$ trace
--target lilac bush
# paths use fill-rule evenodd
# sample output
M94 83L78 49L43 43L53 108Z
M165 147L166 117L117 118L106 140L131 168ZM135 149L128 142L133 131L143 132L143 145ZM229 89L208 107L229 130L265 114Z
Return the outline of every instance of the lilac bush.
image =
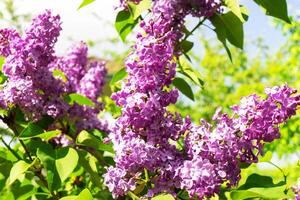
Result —
M120 0L119 13L116 20L116 29L121 33L125 28L125 34L137 24L140 26L130 53L125 62L126 72L122 69L112 79L110 84L114 93L110 96L116 105L105 106L100 100L107 73L105 61L88 58L88 47L83 41L72 46L64 56L56 55L54 47L62 30L60 17L47 10L33 19L31 24L22 35L13 29L0 29L0 55L5 58L4 64L0 75L3 82L0 92L1 119L8 127L4 135L12 140L9 144L1 135L0 140L6 148L0 148L0 159L6 161L11 170L9 175L0 167L1 182L6 179L5 184L0 184L0 199L10 197L20 199L32 194L32 198L50 199L79 198L93 199L93 195L100 199L125 199L129 196L134 199L148 199L161 194L177 199L206 199L228 192L247 192L247 186L236 188L241 178L241 168L258 162L260 156L264 155L264 145L280 138L279 128L291 117L295 115L300 103L300 94L286 84L265 89L265 97L254 94L241 98L240 103L231 107L230 113L222 113L219 107L210 121L201 120L198 126L188 116L184 117L179 113L171 111L170 106L176 103L179 97L179 90L184 94L183 89L174 82L181 78L176 76L178 71L200 86L200 80L195 81L196 73L186 75L180 60L181 56L190 57L186 54L194 45L186 39L206 20L210 20L219 40L226 46L227 41L237 46L243 46L232 41L236 35L228 35L228 28L221 26L233 23L238 30L244 20L244 13L238 13L239 4L216 0L154 0L147 2L140 0ZM111 128L106 121L98 118L98 114L109 106L114 107L110 111L114 117L120 108L121 112ZM193 30L189 31L185 26L185 20L188 15L199 18L199 22ZM267 177L256 175L249 178L260 177L269 182L268 187L282 186L282 182L275 184ZM291 188L298 200L299 196L299 184ZM137 7L151 2L151 8ZM32 187L32 193L24 191L25 187ZM143 9L148 12L147 16L140 13ZM231 10L225 14L224 5ZM287 188L280 193L288 194ZM287 176L283 173L285 186ZM84 1L80 8L89 2ZM106 98L102 98L107 102L113 104Z

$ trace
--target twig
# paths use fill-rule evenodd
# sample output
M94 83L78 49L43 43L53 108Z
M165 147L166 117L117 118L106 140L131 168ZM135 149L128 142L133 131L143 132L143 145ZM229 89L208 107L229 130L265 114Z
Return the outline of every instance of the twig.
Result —
M207 18L203 18L203 19L199 21L197 25L187 34L186 35L183 40L183 41L187 39L190 35L192 35L194 31L198 29L204 22Z
M5 146L18 160L22 160L22 159L10 146L6 143L2 137L1 136L1 140L2 142Z
M266 162L272 165L278 169L282 174L284 179L284 182L287 183L287 176L283 170L278 166L270 161Z
M20 139L18 139L20 143L25 151L25 152L31 161L33 161L32 157L31 157L30 153L27 148L24 142Z

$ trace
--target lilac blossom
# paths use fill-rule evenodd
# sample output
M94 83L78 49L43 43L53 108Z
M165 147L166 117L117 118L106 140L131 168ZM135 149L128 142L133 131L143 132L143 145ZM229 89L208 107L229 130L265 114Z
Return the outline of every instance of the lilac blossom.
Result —
M17 105L27 113L30 114L33 119L39 119L43 114L47 113L46 104L49 97L54 98L55 99L60 91L59 87L60 83L53 77L51 72L48 69L48 65L54 58L54 45L61 29L59 16L53 16L49 10L37 16L33 21L30 27L26 30L24 35L21 37L13 30L2 29L1 32L8 37L3 40L8 43L1 43L1 48L6 50L2 55L7 57L3 66L3 73L8 77L8 81L4 85L3 89L1 92L1 97L5 107L12 105L12 104ZM53 112L55 118L62 113Z
M66 56L60 57L55 54L54 47L61 30L61 24L59 15L54 15L48 10L47 10L33 19L31 25L26 29L24 34L21 37L14 29L0 29L0 55L7 57L3 66L3 73L7 76L8 80L3 84L3 88L0 92L0 104L2 108L9 108L12 106L18 106L25 113L27 118L35 121L41 119L42 116L47 115L55 119L68 115L75 124L78 132L84 129L103 129L107 131L108 127L107 123L99 120L97 115L103 108L102 102L98 102L98 98L101 94L106 73L105 63L96 61L88 62L88 47L82 42L72 47ZM70 93L78 93L89 98L95 103L95 107L80 106L76 104L71 106L63 98ZM66 76L66 80L59 78L53 76L54 70L59 70Z
M82 130L86 130L99 129L108 132L109 130L108 123L97 118L98 113L103 110L103 106L101 102L98 102L97 98L101 95L104 84L105 77L107 72L105 66L105 62L101 61L94 61L88 62L88 49L85 43L81 42L71 47L71 48L66 56L58 57L49 65L51 71L58 70L62 71L66 76L67 80L62 87L65 93L76 93L80 94L89 98L94 102L95 106L93 107L86 106L74 105L66 111L70 114L70 118L75 122L77 128L77 132L80 132Z
M243 162L250 163L257 162L257 156L261 154L264 143L270 142L279 137L279 125L285 122L290 116L294 115L299 104L299 95L294 95L296 91L285 85L281 87L276 87L265 90L268 97L266 101L255 95L251 95L242 99L240 105L232 108L234 115L221 114L219 109L213 118L215 126L204 121L200 126L194 126L188 118L184 119L178 114L173 114L167 111L167 106L176 103L178 96L177 90L172 89L170 85L176 74L176 62L174 58L182 53L175 47L183 35L182 30L185 16L190 14L194 16L207 18L219 11L221 4L218 0L205 1L190 0L186 1L180 0L153 0L152 11L140 24L142 31L137 34L136 42L126 61L126 69L129 76L122 82L122 90L113 94L112 98L122 109L122 114L117 120L110 136L113 143L116 154L115 158L116 166L109 168L105 177L105 183L115 198L126 195L130 191L134 191L145 175L145 170L155 175L151 176L149 181L153 184L153 188L149 189L145 197L151 197L156 194L166 192L176 196L175 189L182 189L187 191L191 198L196 197L202 199L211 197L219 193L221 185L225 182L229 188L238 184L240 177L239 163ZM182 149L176 147L176 143L180 143L180 138L184 141Z

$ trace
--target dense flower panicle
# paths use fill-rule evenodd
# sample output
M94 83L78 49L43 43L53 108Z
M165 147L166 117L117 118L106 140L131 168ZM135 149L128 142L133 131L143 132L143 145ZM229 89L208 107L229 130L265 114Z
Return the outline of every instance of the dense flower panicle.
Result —
M167 192L175 196L174 188L187 190L191 198L195 197L202 199L211 197L218 193L222 184L226 183L228 187L235 186L240 179L240 173L239 162L245 162L250 163L257 162L258 155L261 154L264 143L270 142L279 137L279 124L284 123L290 116L294 115L299 104L299 95L292 95L297 91L290 89L287 85L266 89L267 99L263 100L254 94L242 99L240 105L231 107L235 116L223 115L219 109L213 118L215 126L203 121L201 126L194 126L188 118L182 119L179 114L173 115L166 110L167 106L176 102L178 97L178 91L169 89L176 72L176 64L174 57L180 55L180 50L176 49L176 45L182 36L182 29L185 16L189 14L199 17L209 17L220 10L221 2L217 0L204 1L200 0L153 0L152 14L139 24L143 31L137 35L136 42L131 53L126 60L126 67L128 75L122 86L122 90L112 95L112 99L122 108L122 114L117 120L111 136L116 153L115 160L116 164L115 168L110 167L105 177L105 182L114 197L122 196L136 188L142 176L145 169L154 174L150 181L154 184L154 188L149 189L146 196L150 197L158 193ZM183 150L176 149L175 144L180 138L184 138L184 145Z
M61 29L60 24L60 20L59 16L52 16L50 11L48 10L42 14L37 16L33 21L30 27L26 30L24 35L21 37L15 37L10 43L10 49L11 53L6 57L6 62L3 66L3 72L8 76L30 76L34 77L37 71L41 68L47 68L47 65L53 60L54 56L54 45L59 35Z
M261 100L258 96L252 95L241 99L241 106L234 106L233 109L234 113L239 117L237 119L233 119L235 122L235 126L236 130L240 131L243 135L239 142L241 146L241 150L245 153L240 153L241 161L250 162L257 161L257 158L254 152L257 154L261 153L263 144L267 142L271 142L275 139L280 138L279 130L279 126L281 123L285 123L287 119L296 114L297 107L300 101L300 95L294 95L297 91L294 89L290 88L286 85L279 87L268 88L264 91L269 97L265 100Z
M258 157L262 152L262 148L266 142L271 142L275 139L279 138L279 125L286 122L286 120L296 113L297 108L300 104L300 95L293 95L297 92L286 85L279 87L267 88L265 93L269 96L264 100L256 95L252 95L242 98L240 104L232 107L234 114L231 118L225 114L221 114L219 109L214 119L217 125L213 126L204 121L201 126L191 128L185 140L185 147L186 153L190 159L204 159L209 161L213 166L216 176L210 176L211 180L215 179L215 184L211 184L209 188L213 188L212 193L206 193L205 197L211 197L220 187L222 183L227 182L228 186L232 186L237 184L240 178L239 162L246 162L250 164L258 161ZM195 191L188 181L188 183L182 182L182 188L186 189L192 197ZM208 187L198 188L196 186L198 184L197 179L193 186L201 191L196 192L202 199L202 192ZM202 182L201 176L198 181Z
M91 99L95 103L95 107L82 106L76 105L73 106L67 111L75 122L78 132L84 130L99 129L107 132L109 131L108 122L99 120L97 116L99 112L103 110L103 106L102 103L98 102L97 99L100 95L102 91L104 84L105 77L107 73L105 66L105 62L101 61L100 62L96 61L88 62L88 49L86 43L81 42L71 47L67 55L62 57L57 57L50 65L51 71L58 70L62 71L66 76L67 80L62 88L64 88L64 92L69 93L77 93L87 97Z
M55 119L68 114L77 126L77 131L85 129L103 128L104 130L108 130L108 124L98 119L97 114L103 109L103 105L97 99L101 93L104 83L106 72L105 67L105 63L94 61L89 63L87 53L88 49L86 45L82 42L76 45L69 51L67 56L59 57L55 56L54 46L61 30L61 26L60 17L52 15L50 11L46 11L34 18L31 25L26 30L24 35L20 36L15 30L7 29L0 30L0 54L6 57L5 63L3 67L3 72L9 78L4 84L0 94L0 105L4 108L13 105L19 106L25 113L28 118L35 120L39 120L42 116L47 115ZM64 101L63 97L71 93L79 93L89 98L94 102L96 106L92 108L91 107L75 105L71 106ZM53 74L54 70L60 70L66 77L66 81L61 78L56 78Z
M220 0L153 0L153 8L152 12L156 14L160 14L160 16L163 12L163 16L170 19L183 19L186 15L191 14L194 16L199 17L210 17L216 12L220 11L220 8L222 4Z
M193 16L200 17L204 17L202 16L208 17L212 16L216 11L220 11L220 8L222 4L221 0L152 0L153 2L152 12L156 14L156 13L160 14L163 13L165 17L174 17L174 15L183 15L183 17L189 14L192 14ZM131 3L138 4L142 1L140 0L120 0L120 7L127 9L128 5L126 5L130 2Z
M7 51L2 55L6 56L6 61L3 67L3 71L9 80L5 83L2 95L5 106L12 104L15 104L19 106L25 111L31 114L34 119L37 119L44 114L46 104L49 96L56 98L58 92L60 83L54 79L51 72L47 69L47 65L54 59L54 45L61 30L59 16L52 16L49 10L36 17L29 28L22 37L15 31L6 29L1 30L7 38L2 39L7 41L9 45L1 43L1 48ZM47 90L47 96L44 95ZM56 115L52 117L58 117Z
M24 42L31 46L29 48L31 52L30 56L41 66L46 67L53 58L54 50L54 46L60 33L61 29L60 15L53 16L49 9L45 11L45 12L39 15L32 20L32 23L27 30L26 28Z
M173 115L166 110L167 106L176 102L178 97L178 91L169 89L169 87L176 73L176 65L175 56L181 53L176 50L177 41L184 35L181 32L183 25L185 15L189 14L193 11L187 10L187 2L174 0L170 1L158 0L153 2L153 13L151 17L141 22L140 26L143 31L137 35L136 42L131 53L126 60L126 66L128 74L127 78L123 83L122 90L112 95L112 99L116 101L117 105L122 106L122 115L117 120L111 137L113 142L116 153L115 159L117 167L108 169L106 177L106 183L115 197L125 195L128 191L133 190L136 186L144 169L148 170L153 173L157 173L157 176L151 180L156 186L148 192L147 196L152 196L161 192L169 192L175 195L172 188L181 188L181 178L177 169L183 164L184 158L183 152L179 151L171 141L178 141L188 129L190 125L189 119L183 120L179 114ZM123 173L114 173L112 178L108 175L115 171L122 171Z

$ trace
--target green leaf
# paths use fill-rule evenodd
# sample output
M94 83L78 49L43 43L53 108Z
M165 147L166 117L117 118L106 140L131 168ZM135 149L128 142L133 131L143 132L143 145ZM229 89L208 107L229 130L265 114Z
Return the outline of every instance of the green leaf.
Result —
M100 139L98 138L97 138L88 132L86 131L81 131L77 137L76 142L76 143L84 146L91 147L97 150L106 151L112 153L114 153L114 151L112 147L112 145L102 143Z
M78 6L78 10L94 2L96 0L83 0L79 7Z
M52 191L57 189L60 188L61 182L59 175L56 168L55 161L56 157L56 153L52 146L48 144L44 144L44 145L38 147L36 155L37 155L43 166L46 170L46 182L47 180L49 190Z
M263 188L252 188L248 190L237 190L230 192L230 196L232 200L241 200L254 198L265 199L288 199L292 197L294 197L290 194L285 194L284 192L286 188L286 186L280 186L282 187Z
M276 187L280 186L285 185L284 181L282 181L276 184L273 183L273 181L272 177L259 175L255 173L248 176L246 181L243 185L239 187L239 190L246 190L252 188L260 188L258 187L267 188Z
M99 175L99 173L97 167L97 159L90 154L85 151L79 150L77 150L77 151L79 155L79 164L90 174L90 178L92 182L95 186L100 188L102 187L102 183L101 178Z
M276 18L280 19L288 23L292 23L291 22L288 16L288 13L286 0L254 0L254 2L265 9L266 15L272 16Z
M94 107L95 105L95 103L87 97L76 93L71 93L73 94L70 94L65 97L65 101L67 102L71 105L73 105L75 103L79 104L78 105Z
M194 95L192 90L188 83L183 79L182 78L176 77L173 81L173 85L182 93L189 98L194 101Z
M175 199L172 195L168 194L161 194L157 196L156 196L150 199L153 200L175 200Z
M37 151L37 156L40 160L47 172L46 180L47 180L49 187L50 191L55 190L59 188L61 183L62 183L67 179L77 166L79 158L77 151L72 148L68 147L61 148L57 149L52 149L51 145L45 144L44 146L40 146Z
M26 185L21 184L19 185L13 185L15 186L11 187L11 190L14 195L15 199L20 200L27 200L31 198L32 196L33 195L37 193L37 189L31 184L24 184Z
M63 71L56 69L55 70L54 69L52 73L55 78L57 77L62 79L64 81L62 82L67 82L67 78Z
M19 137L22 138L34 137L35 136L43 133L44 131L41 127L34 123L29 123L27 127L20 133Z
M115 27L117 31L123 42L125 41L127 36L133 29L136 25L138 21L137 19L135 20L129 11L123 10L117 14L117 16L115 22Z
M240 170L241 169L245 169L251 166L251 164L244 162L240 162L239 165Z
M16 163L15 163L11 169L10 174L8 178L6 183L8 186L12 184L14 182L22 175L34 164L36 160L35 160L30 164L29 164L22 160L21 160Z
M219 40L227 47L226 42L227 39L231 44L241 49L243 49L244 37L243 27L243 23L239 20L240 19L234 15L233 12L229 12L225 14L216 14L212 17L210 19L215 28L215 33L216 31Z
M47 129L49 126L53 124L54 120L52 117L48 116L43 116L42 119L35 123L35 124L39 126L43 129Z
M221 16L221 19L223 23L224 27L226 31L226 35L229 42L239 48L243 49L244 35L243 29L243 25L241 21L231 12L229 12Z
M68 196L64 197L59 199L60 200L74 200L78 197L76 196Z
M234 191L230 192L230 198L233 200L238 200L249 199L259 197L263 197L258 194L254 192L249 191L237 190L238 191Z
M71 148L65 147L67 148L61 148L56 150L56 156L55 163L58 174L60 178L61 182L64 182L74 170L76 167L78 163L79 158L77 152L72 148Z
M93 200L93 196L92 195L88 189L84 189L84 190L80 192L80 193L75 200Z
M245 21L248 21L249 16L249 12L245 6L241 6L240 9L243 17Z
M229 47L227 45L227 41L226 30L222 28L223 23L222 22L218 16L216 15L211 18L211 21L215 28L214 30L216 34L218 39L223 45L225 49L230 60L231 61L232 61L232 57Z
M113 75L112 80L111 78L110 85L112 86L114 85L121 80L125 78L128 74L129 73L127 73L125 68L123 68L121 69Z
M54 131L50 131L42 133L37 135L31 136L21 136L18 138L24 140L28 139L35 138L40 138L47 141L54 137L55 137L60 134L61 134L61 130L52 130Z
M88 189L84 189L83 192L82 190L78 196L68 196L58 199L61 200L93 200L93 196L92 195Z
M179 65L180 69L179 72L187 77L191 80L196 84L200 86L203 86L204 84L205 83L201 80L199 72L195 71L188 62L182 55L179 59Z
M132 13L133 19L137 19L142 13L151 8L152 4L152 1L150 0L142 0L142 1L137 4L136 4L132 2L128 2L128 6L131 13Z
M178 48L181 49L184 54L188 53L193 47L194 45L194 43L186 40L181 41L178 45Z
M239 4L239 0L224 0L225 5L239 18L241 22L245 22L245 20L242 14L242 12Z

